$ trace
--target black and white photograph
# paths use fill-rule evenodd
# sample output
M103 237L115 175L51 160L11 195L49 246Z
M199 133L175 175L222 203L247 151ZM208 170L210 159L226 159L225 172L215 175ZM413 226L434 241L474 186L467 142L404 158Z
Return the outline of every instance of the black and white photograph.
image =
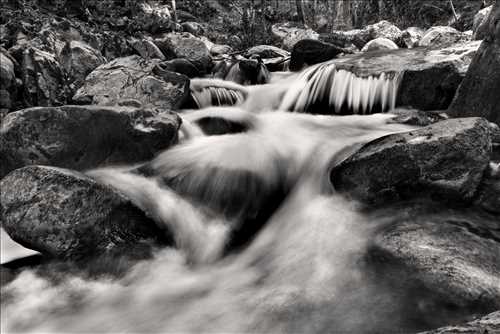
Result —
M500 334L500 0L0 0L0 333L73 334Z

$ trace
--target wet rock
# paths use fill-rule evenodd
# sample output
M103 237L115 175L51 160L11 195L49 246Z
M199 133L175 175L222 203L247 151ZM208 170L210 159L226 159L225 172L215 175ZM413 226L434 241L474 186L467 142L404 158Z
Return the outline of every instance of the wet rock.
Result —
M500 88L500 25L494 25L493 22L497 22L500 18L500 3L496 2L493 6L490 18L487 34L471 64L465 77L457 92L452 104L450 106L448 112L451 116L456 117L477 116L485 118L500 125L500 109L498 95Z
M405 48L411 48L416 47L426 31L421 28L417 27L410 27L402 31L401 38L401 42Z
M396 105L423 110L444 110L448 108L460 84L475 53L480 45L479 40L442 49L431 50L419 48L409 49L374 51L369 54L362 53L340 57L333 60L337 67L352 72L361 77L379 76L383 73L389 74L400 73L398 93Z
M414 109L404 108L396 108L390 111L391 114L395 114L397 116L392 120L398 123L411 125L422 126L427 126L438 122L444 120L448 118L443 112L437 111L426 111Z
M431 47L435 48L440 47L446 47L459 42L468 40L467 36L461 32L451 27L445 26L434 26L436 27L429 28L424 34L419 42L419 46Z
M429 203L413 203L405 205L405 216L386 209L380 214L387 218L387 225L380 230L372 240L369 252L373 264L386 280L393 282L391 286L396 290L400 285L406 290L418 291L415 296L421 308L436 309L436 315L448 309L448 313L441 314L452 323L462 321L474 314L483 314L500 309L500 263L497 258L500 253L500 232L498 228L498 218L493 216L467 209L452 209Z
M186 58L198 68L200 72L208 74L213 65L210 53L204 42L188 33L169 33L162 38L154 41L166 56L170 54L175 58Z
M65 45L59 56L60 62L69 77L69 84L72 85L72 90L75 91L82 85L87 75L99 66L105 63L106 59L102 56L100 52L91 47L85 43L78 41L71 41Z
M492 5L481 10L474 16L473 27L473 34L472 38L475 40L482 40L486 36L488 29L488 19L493 7Z
M448 200L470 201L474 196L489 162L491 150L490 126L486 120L480 118L448 119L447 120L410 132L385 136L369 143L334 169L330 175L331 181L336 189L362 201L376 203L391 199L412 197L419 192L431 193L437 198Z
M258 56L262 58L263 59L268 58L289 57L291 53L287 51L277 47L269 45L258 45L248 49L246 53L247 57Z
M345 50L334 45L311 39L302 39L294 45L291 53L290 66L290 71L298 71L305 67L303 66L308 66L327 61L336 57L345 51Z
M317 40L320 35L313 30L308 28L300 27L302 26L289 22L284 23L274 24L271 29L274 36L275 37L280 40L282 45L285 50L292 50L293 46L299 41L305 39L310 39Z
M377 38L372 40L365 45L361 51L363 52L367 52L372 51L381 50L398 49L398 46L392 41L386 38L380 37L382 38Z
M420 333L421 334L472 334L476 333L481 334L487 334L500 332L500 311L497 311L484 316L479 319L468 322L464 324L461 324L444 327Z
M37 107L10 113L2 122L0 129L0 155L2 159L0 178L14 169L33 164L49 165L79 170L83 170L108 164L133 163L150 159L158 152L177 142L177 131L180 125L180 117L169 113L158 113L154 111L123 107L69 106L63 107Z
M3 226L5 230L13 240L24 246L38 251L45 255L67 259L78 259L108 252L131 252L138 243L150 247L167 242L168 236L161 230L139 209L126 198L110 188L99 184L82 174L71 170L42 166L30 166L16 170L1 180L1 202Z
M70 95L67 85L68 81L64 71L54 55L30 46L23 52L22 71L22 78L24 90L24 103L28 106L55 106L62 105L66 103Z
M157 69L161 61L157 59L146 60L136 55L123 58L119 58L100 66L90 73L85 80L84 84L76 93L72 99L78 103L108 105L115 105L119 100L126 99L135 99L141 102L145 107L149 107L165 109L176 109L184 102L189 92L189 81L187 77L177 73L160 70Z

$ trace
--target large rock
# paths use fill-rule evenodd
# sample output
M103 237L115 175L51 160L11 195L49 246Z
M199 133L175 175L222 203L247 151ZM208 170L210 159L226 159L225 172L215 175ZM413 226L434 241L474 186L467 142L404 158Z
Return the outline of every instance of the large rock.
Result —
M291 53L287 51L272 45L258 45L248 49L246 53L247 57L258 56L262 58L263 59L268 58L289 57Z
M126 198L110 188L99 184L80 173L60 168L40 166L30 166L15 170L0 181L2 191L0 195L3 227L13 240L24 246L38 251L45 255L67 259L79 259L107 252L133 252L135 246L140 245L151 247L160 242L166 242L169 237Z
M331 44L312 39L302 39L295 44L292 49L289 67L291 71L300 71L304 66L308 66L327 61L336 57L345 51L344 49Z
M402 31L398 27L391 23L385 20L379 22L365 27L365 30L368 31L369 35L371 39L385 38L397 43L401 39Z
M492 10L493 6L491 5L481 10L474 16L473 27L473 34L472 38L475 40L482 40L486 36L488 29L488 22L489 16Z
M377 215L380 222L383 216L387 221L385 226L380 229L372 240L369 249L369 254L377 271L381 273L382 277L391 281L394 289L402 288L408 291L415 291L416 302L428 311L434 309L438 318L439 312L448 311L440 322L455 323L476 314L487 313L500 309L500 262L498 258L500 251L500 232L498 228L498 218L479 212L475 212L470 209L452 209L425 202L419 203L413 202L404 206L404 215L401 207L396 211L386 208L380 210Z
M159 48L155 45L153 41L146 39L142 39L132 38L129 42L132 47L139 55L145 59L155 59L165 60L165 57Z
M84 42L76 41L71 41L65 45L59 56L60 62L69 77L69 84L72 85L72 90L75 91L82 85L87 75L100 65L104 64L106 60L99 51L96 50Z
M491 148L490 128L486 120L479 118L466 118L446 120L411 132L389 135L368 143L357 152L334 169L331 174L331 181L338 190L365 202L381 202L387 199L411 197L420 191L429 192L441 198L467 201L472 199L478 187L484 172L489 163Z
M379 50L385 50L398 49L398 46L392 41L386 38L382 37L380 37L372 40L365 45L361 51L364 52L374 51Z
M451 45L461 41L465 41L468 39L467 35L451 27L445 26L434 26L436 27L429 28L424 34L419 42L419 46L430 47L434 48L450 46Z
M24 90L24 100L26 106L56 106L65 104L70 96L67 85L68 81L65 72L62 68L57 59L53 54L43 51L33 47L29 47L23 51L22 72L22 78Z
M186 58L191 62L203 73L209 73L213 65L211 56L209 50L203 41L188 33L168 33L163 38L155 40L155 44L159 47L166 56L171 55L171 58Z
M399 84L396 105L411 107L422 110L442 110L448 108L455 94L480 43L479 41L456 45L445 49L431 50L422 48L375 51L368 54L361 53L352 55L347 55L333 60L338 69L344 69L353 73L360 77L377 77L384 73L391 75L399 74Z
M0 109L5 109L10 110L13 105L13 101L12 101L15 96L16 84L16 80L14 68L14 63L7 55L0 51Z
M468 322L464 324L460 324L443 327L436 329L420 333L421 334L471 334L480 333L484 334L495 333L500 333L500 311L497 311L484 316L479 319Z
M496 24L500 18L500 2L496 2L493 6L490 16L487 34L472 62L469 68L464 80L460 86L452 103L449 108L448 113L453 116L459 117L470 116L479 116L484 117L493 122L500 124L500 107L498 93L500 90L500 25Z
M180 125L180 118L173 114L165 113L159 114L153 111L125 107L66 106L62 107L39 107L22 110L8 114L2 122L0 129L0 158L2 163L0 169L0 178L17 168L32 164L48 165L83 170L108 164L133 163L150 159L158 152L168 147L177 141L177 131Z
M285 50L292 50L293 46L299 41L305 39L312 39L316 40L320 37L318 33L311 29L302 27L296 24L289 22L284 23L274 24L271 29L274 37L280 40L282 45Z
M106 105L114 105L123 99L135 99L141 102L143 106L165 109L174 109L182 105L189 93L189 79L183 75L177 73L161 70L158 66L161 61L157 59L146 60L136 55L123 58L119 58L100 66L88 75L83 85L74 95L73 100L79 103L87 103Z

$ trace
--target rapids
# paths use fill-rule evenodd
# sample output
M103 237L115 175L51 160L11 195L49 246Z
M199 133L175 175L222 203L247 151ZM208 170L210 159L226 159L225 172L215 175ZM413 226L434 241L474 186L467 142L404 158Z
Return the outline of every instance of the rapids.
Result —
M124 277L117 279L105 277L90 279L69 273L56 280L41 276L34 270L25 270L12 282L2 288L1 332L120 332L135 333L158 332L181 333L201 332L214 333L381 333L395 330L408 331L426 327L421 318L411 318L418 310L418 299L409 301L377 278L365 261L368 244L376 229L388 221L383 214L371 215L336 193L329 181L328 172L362 144L389 133L411 130L409 126L393 123L391 114L332 116L280 111L275 109L302 111L317 98L328 96L331 109L322 113L334 113L345 104L361 113L369 113L377 103L382 111L393 107L397 85L388 77L360 79L341 72L326 76L335 69L328 65L317 65L298 75L285 75L277 82L259 86L245 86L214 80L192 80L192 90L199 107L204 109L183 112L180 143L140 166L119 166L87 171L89 176L124 193L162 228L173 234L176 247L157 250L154 258L134 265ZM239 101L239 107L211 107L213 95ZM212 136L214 120L236 131ZM240 93L203 92L209 85L232 89Z

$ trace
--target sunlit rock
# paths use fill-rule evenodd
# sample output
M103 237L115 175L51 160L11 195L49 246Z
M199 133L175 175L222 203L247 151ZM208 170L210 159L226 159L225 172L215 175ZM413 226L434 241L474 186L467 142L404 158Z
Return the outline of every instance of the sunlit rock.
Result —
M319 34L309 28L305 28L302 26L289 22L281 24L274 24L271 29L274 36L281 40L282 47L286 50L292 50L293 46L299 41L305 39L319 39Z
M458 42L465 41L469 38L463 33L451 27L445 26L436 26L428 29L424 34L418 44L419 46L432 47L432 48L443 47L449 46Z
M364 52L374 51L379 50L385 50L398 49L398 46L392 41L386 38L381 37L372 40L365 45L361 51Z
M474 16L473 27L473 39L476 40L481 40L485 38L488 32L488 19L493 7L493 5L491 5L481 10Z
M491 333L500 332L500 311L497 311L484 316L479 319L464 323L443 327L436 329L420 333L421 334L447 334L470 333Z

